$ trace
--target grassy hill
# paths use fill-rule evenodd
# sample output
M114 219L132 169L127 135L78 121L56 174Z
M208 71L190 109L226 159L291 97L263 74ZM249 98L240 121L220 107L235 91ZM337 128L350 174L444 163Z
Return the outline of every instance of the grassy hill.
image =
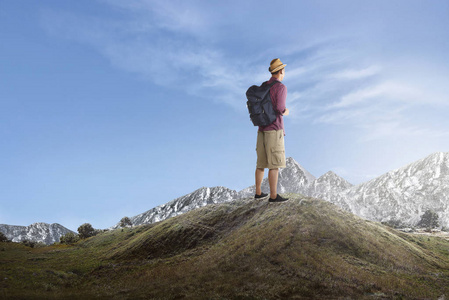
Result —
M265 201L249 199L208 206L155 224L128 229L106 232L72 246L58 245L35 249L12 243L0 243L0 299L7 299L249 299L441 299L449 297L449 242L443 239L402 233L377 223L364 220L340 209L328 202L293 194L289 202L276 204Z

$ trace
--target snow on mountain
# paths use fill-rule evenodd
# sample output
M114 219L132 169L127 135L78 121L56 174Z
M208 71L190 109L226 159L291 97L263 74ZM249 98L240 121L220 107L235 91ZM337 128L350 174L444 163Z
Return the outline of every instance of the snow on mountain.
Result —
M255 184L238 192L224 187L219 187L209 188L203 187L191 193L149 210L130 219L133 226L144 224L149 224L167 219L206 205L213 203L220 203L244 198L253 197L255 193ZM300 193L305 195L309 195L310 187L313 186L313 190L318 196L318 191L326 195L330 193L329 191L340 191L350 184L343 179L339 177L334 173L330 172L317 179L291 157L290 157L286 159L286 168L279 169L278 189L278 193ZM269 187L268 178L265 178L262 183L262 190L269 193ZM120 227L119 223L112 227L114 229Z
M278 193L300 193L304 195L327 200L355 214L370 220L383 221L398 220L406 224L415 225L426 210L430 209L438 213L441 226L449 226L449 153L435 153L426 158L399 169L390 172L365 183L354 186L333 172L329 171L317 179L292 158L287 158L287 167L279 170ZM224 187L202 188L184 196L152 209L131 219L133 225L137 225L157 222L212 203L219 203L244 198L253 197L255 193L254 185L238 192ZM268 178L264 178L262 185L262 192L269 192Z
M279 169L278 188L277 186L278 193L298 193L302 194L307 195L309 186L316 178L311 174L291 157L286 158L286 168ZM255 192L255 184L243 190L238 193L238 197L242 198L254 196ZM269 187L268 178L265 178L262 182L262 192L269 193L270 188Z
M327 200L331 199L333 195L340 193L352 187L353 185L344 179L333 172L331 171L328 172L312 182L309 187L307 194L308 196L322 199Z
M154 208L136 216L130 218L131 222L133 226L144 224L148 224L164 220L212 203L220 203L243 198L252 197L255 193L255 186L251 186L239 192L223 187L215 187L211 188L203 187L191 193L173 200L167 203ZM286 168L280 169L279 173L278 190L279 193L307 193L308 186L315 178L292 158L287 158L286 163ZM262 185L262 190L269 192L268 178L264 178ZM114 229L119 227L119 223L112 227Z
M66 228L61 225L56 223L52 224L42 223L35 223L28 226L18 226L12 225L0 224L0 231L4 233L8 239L14 242L20 242L25 240L37 242L41 242L48 245L58 242L61 236L73 231Z
M167 219L206 205L214 203L220 203L233 200L237 195L236 191L223 187L215 187L211 188L203 187L191 193L173 200L165 204L156 207L136 216L130 218L131 222L133 226L144 224L149 224ZM118 228L120 224L116 224L113 228Z
M349 182L330 171L317 179L292 158L287 158L285 168L279 170L278 193L297 193L329 201L355 214L370 220L381 221L400 221L405 224L414 225L418 222L426 210L433 210L439 215L440 225L449 227L449 153L436 153L404 167L389 172L368 182L353 187ZM225 187L201 188L191 193L149 210L131 218L132 225L137 225L154 223L192 210L213 203L220 203L243 198L253 197L255 192L255 186L251 186L238 192ZM35 223L29 226L15 226L0 224L0 230L11 240L17 242L28 240L51 244L59 241L59 237L71 231L58 224ZM262 185L262 191L268 193L269 189L268 179L264 178ZM119 228L118 224L111 228Z
M350 211L362 217L377 221L399 220L404 223L412 225L416 225L425 211L429 209L434 211L439 215L440 225L445 226L449 226L449 153L443 153L435 153L423 159L401 168L389 172L379 177L367 182L353 187L337 195L332 196L330 201L340 205L349 207Z

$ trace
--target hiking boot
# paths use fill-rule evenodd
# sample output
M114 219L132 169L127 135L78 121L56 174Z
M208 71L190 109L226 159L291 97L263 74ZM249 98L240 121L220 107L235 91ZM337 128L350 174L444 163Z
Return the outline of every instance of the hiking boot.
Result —
M257 195L256 193L254 198L257 199L263 198L268 196L268 194L262 193L260 194L262 195Z
M284 202L288 200L288 198L285 198L281 197L278 193L277 196L275 199L270 198L272 197L269 198L269 202Z

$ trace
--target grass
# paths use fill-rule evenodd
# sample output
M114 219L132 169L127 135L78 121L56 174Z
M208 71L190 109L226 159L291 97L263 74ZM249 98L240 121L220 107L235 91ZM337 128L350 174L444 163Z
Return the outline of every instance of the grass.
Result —
M340 209L328 202L291 193L289 202L276 204L250 199L208 206L155 224L106 232L72 246L56 245L35 249L12 243L0 244L0 298L7 299L223 299L437 299L443 295L449 296L449 242L440 238L406 234L377 223L364 220Z

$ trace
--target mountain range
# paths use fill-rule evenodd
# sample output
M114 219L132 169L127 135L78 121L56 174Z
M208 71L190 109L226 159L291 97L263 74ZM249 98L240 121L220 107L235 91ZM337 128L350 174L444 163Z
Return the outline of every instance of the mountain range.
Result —
M72 231L57 223L52 224L42 223L35 223L28 226L18 226L12 225L0 224L0 231L3 232L8 239L14 242L31 241L37 242L41 242L48 245L59 241L60 237Z
M364 218L377 221L399 221L407 225L416 225L425 211L430 210L437 212L441 226L449 227L449 153L443 153L439 152L401 168L394 170L367 182L350 188L339 193L335 193L323 198L340 206Z
M346 210L366 219L382 222L398 221L406 226L415 226L426 210L432 210L438 214L441 227L449 227L449 211L448 207L449 187L449 153L438 152L401 168L391 171L372 180L358 185L353 185L338 175L331 171L317 178L309 172L292 158L287 158L286 168L279 170L278 193L295 193L326 200L337 205ZM222 203L253 196L255 192L255 185L237 191L224 187L203 187L193 192L151 209L145 212L130 218L133 226L158 222L210 204ZM45 225L40 232L30 230L24 235L25 228L34 228L33 225L8 230L8 225L1 225L0 230L6 234L8 238L19 241L26 238L45 242L50 241L58 241L60 233L69 231L56 230L50 234L44 234L53 228ZM261 189L265 192L269 191L268 179L264 178ZM118 223L109 229L115 229L121 227ZM46 236L54 236L53 240Z
M151 209L143 213L130 218L132 225L135 226L145 224L149 224L161 221L184 213L209 204L214 204L226 202L239 197L236 191L223 187L215 187L211 188L203 187L191 193L173 200L167 203ZM114 226L110 229L115 229L120 227L119 223Z
M440 225L445 227L449 226L449 212L448 208L449 186L449 153L438 152L404 167L391 171L372 180L355 186L336 174L330 171L318 178L315 177L291 157L287 158L286 168L279 170L278 193L297 193L316 198L320 198L333 203L348 211L367 219L381 222L398 221L407 226L412 226L416 225L426 210L435 211L439 217ZM232 190L225 187L201 188L189 194L174 200L131 218L132 224L137 225L148 224L160 221L212 203L220 203L238 199L252 197L256 191L254 185L239 191ZM262 191L269 192L268 180L266 177L262 183ZM112 228L118 228L118 224Z

